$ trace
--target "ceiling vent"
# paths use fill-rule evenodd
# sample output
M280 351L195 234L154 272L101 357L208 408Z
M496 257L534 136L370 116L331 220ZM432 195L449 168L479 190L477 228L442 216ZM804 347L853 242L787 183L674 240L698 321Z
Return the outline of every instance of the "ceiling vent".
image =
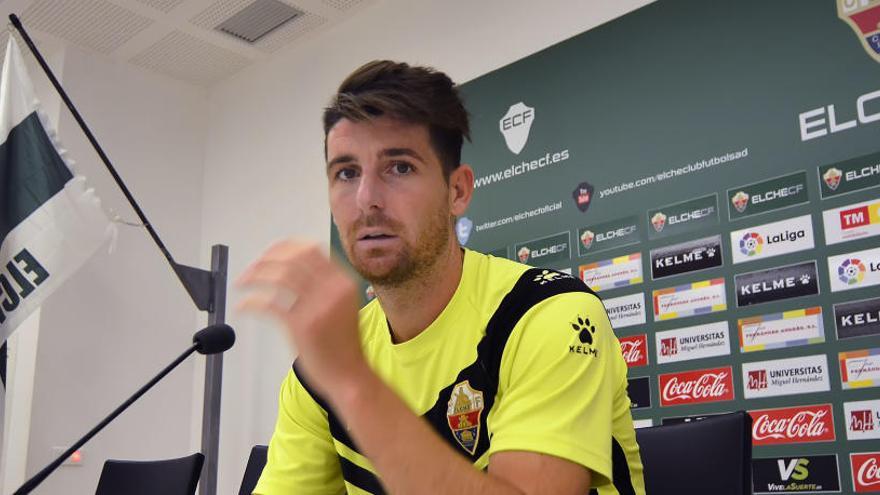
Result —
M254 43L274 30L288 22L302 15L302 12L287 4L278 0L256 0L232 16L216 27L216 29L250 43Z

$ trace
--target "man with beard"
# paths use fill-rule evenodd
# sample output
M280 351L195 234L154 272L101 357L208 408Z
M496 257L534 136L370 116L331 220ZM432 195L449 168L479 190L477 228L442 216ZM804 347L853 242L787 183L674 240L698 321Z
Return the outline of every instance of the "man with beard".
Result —
M601 494L644 494L642 470L626 393L626 366L601 301L580 280L555 271L538 269L461 248L454 233L454 219L464 213L474 192L474 170L460 162L462 140L470 134L467 114L452 82L443 72L379 60L359 68L344 81L324 113L325 150L331 212L347 256L356 271L373 285L377 298L360 310L357 283L316 244L287 240L274 245L239 277L239 286L260 289L242 300L239 309L268 314L283 322L299 355L281 388L278 420L269 448L268 461L255 492L266 495L359 493L544 494L586 494L592 486Z

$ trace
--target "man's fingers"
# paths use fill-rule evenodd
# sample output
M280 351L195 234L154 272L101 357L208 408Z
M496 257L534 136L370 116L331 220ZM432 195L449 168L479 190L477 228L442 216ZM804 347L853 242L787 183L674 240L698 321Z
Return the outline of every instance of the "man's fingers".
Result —
M269 314L277 318L286 324L291 314L291 309L295 303L295 298L285 298L281 297L276 293L263 292L249 295L238 303L236 307L236 311Z
M258 287L262 286L279 287L298 294L308 291L315 284L314 269L310 263L294 263L279 261L270 261L264 260L256 263L236 280L236 287Z

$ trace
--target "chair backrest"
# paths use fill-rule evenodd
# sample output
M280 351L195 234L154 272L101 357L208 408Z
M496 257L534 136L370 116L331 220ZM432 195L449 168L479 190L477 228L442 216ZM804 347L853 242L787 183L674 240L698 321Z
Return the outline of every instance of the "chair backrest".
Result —
M751 418L744 410L732 413L716 415L700 420L685 423L636 429L636 434L643 464L647 495L704 495L709 492L715 495L740 495L752 493L751 469L752 451Z
M252 448L247 464L238 495L251 495L258 481L264 467L266 463L268 447L264 445L257 445Z
M175 459L147 461L107 460L104 464L95 495L154 495L160 493L164 495L194 495L204 461L204 457L200 452L189 456Z

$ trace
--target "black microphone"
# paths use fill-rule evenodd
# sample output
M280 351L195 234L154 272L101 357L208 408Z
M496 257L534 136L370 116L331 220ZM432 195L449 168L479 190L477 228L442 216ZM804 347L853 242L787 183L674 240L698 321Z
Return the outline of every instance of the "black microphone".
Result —
M30 493L68 458L88 441L117 417L132 404L194 352L198 352L202 354L214 354L223 352L231 348L235 340L235 334L232 328L225 324L215 324L198 331L193 337L193 344L182 354L133 395L57 458L21 486L13 495L25 495Z

